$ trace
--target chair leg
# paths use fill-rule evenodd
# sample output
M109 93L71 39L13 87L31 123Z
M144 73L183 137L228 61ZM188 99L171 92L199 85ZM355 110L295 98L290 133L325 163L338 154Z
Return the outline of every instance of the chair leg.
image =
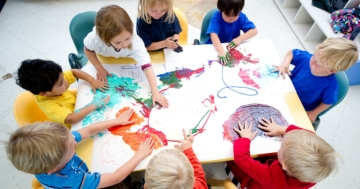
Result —
M200 45L200 41L198 39L194 39L193 45Z
M320 123L320 119L318 116L316 119L312 124L314 128L315 132L317 130Z

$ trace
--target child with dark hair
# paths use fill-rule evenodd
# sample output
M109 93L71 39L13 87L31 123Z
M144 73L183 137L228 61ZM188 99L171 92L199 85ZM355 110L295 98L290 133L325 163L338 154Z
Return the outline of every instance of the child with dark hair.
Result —
M107 84L96 79L81 70L74 69L63 72L61 66L52 61L48 60L35 59L31 60L29 59L22 62L17 72L16 82L20 87L33 93L36 101L39 107L50 120L61 123L70 128L70 124L75 123L83 119L87 115L94 110L101 107L107 103L108 99L104 99L100 102L93 102L77 112L74 112L74 108L76 99L76 94L68 90L69 85L75 82L77 77L90 83L94 91L98 88L101 90L107 89Z
M214 13L210 21L206 34L211 37L204 43L209 44L213 44L218 54L218 59L221 64L226 65L230 61L228 53L224 49L220 43L229 43L226 48L231 49L236 48L241 42L249 39L255 36L258 32L254 24L249 20L245 14L241 12L245 4L245 0L218 0L217 7L219 10ZM243 31L243 34L241 35L240 31Z

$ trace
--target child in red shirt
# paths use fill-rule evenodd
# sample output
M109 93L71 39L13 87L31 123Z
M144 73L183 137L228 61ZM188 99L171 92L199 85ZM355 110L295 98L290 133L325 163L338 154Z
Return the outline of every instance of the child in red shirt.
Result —
M239 123L239 129L233 128L241 137L234 142L234 161L227 162L227 164L236 179L241 182L241 188L254 189L276 189L281 188L286 189L290 188L305 189L312 187L318 182L329 176L338 166L337 160L343 159L328 143L313 133L293 125L286 127L280 126L273 122L273 120L269 121L264 119L258 127L266 132L266 135L273 136L284 134L283 140L280 148L277 154L279 160L269 160L264 164L251 158L250 153L250 144L252 139L256 136L256 132L252 133L251 130L252 126L245 122L244 126Z

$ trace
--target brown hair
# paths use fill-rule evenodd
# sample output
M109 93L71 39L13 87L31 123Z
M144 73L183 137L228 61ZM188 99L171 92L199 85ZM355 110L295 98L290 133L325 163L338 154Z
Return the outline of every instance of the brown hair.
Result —
M129 16L126 11L122 8L116 5L107 5L109 6L102 7L98 12L96 16L95 22L96 30L97 34L100 38L107 46L111 46L110 42L114 37L118 35L125 30L126 31L133 35L133 24ZM131 45L127 48L131 48Z
M8 158L17 169L24 172L28 173L33 174L45 173L58 166L66 154L68 148L69 132L68 128L65 127L59 123L53 122L46 122L40 123L30 124L20 128L15 131L10 137L9 141L5 143L7 155Z

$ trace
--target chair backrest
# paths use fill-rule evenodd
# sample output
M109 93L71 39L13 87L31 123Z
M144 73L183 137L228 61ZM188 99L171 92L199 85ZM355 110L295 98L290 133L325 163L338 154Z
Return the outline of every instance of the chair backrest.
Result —
M26 91L17 96L14 103L13 113L16 121L19 126L21 127L27 124L38 122L46 121L50 121L47 117L38 106L32 93L28 91Z
M340 103L345 97L348 91L349 87L349 82L347 77L344 71L338 71L335 75L338 82L339 87L338 94L338 98L337 102L331 105L330 107L319 114L319 117L323 115L329 111L331 109Z
M185 45L187 44L188 36L188 22L186 17L182 11L175 7L173 7L173 10L176 15L177 19L178 18L180 25L182 29L182 31L179 35L179 39L178 44L181 45Z
M200 37L200 43L202 44L206 42L210 37L207 35L206 34L212 15L216 12L215 11L219 9L215 8L211 10L205 15L205 16L202 22Z

